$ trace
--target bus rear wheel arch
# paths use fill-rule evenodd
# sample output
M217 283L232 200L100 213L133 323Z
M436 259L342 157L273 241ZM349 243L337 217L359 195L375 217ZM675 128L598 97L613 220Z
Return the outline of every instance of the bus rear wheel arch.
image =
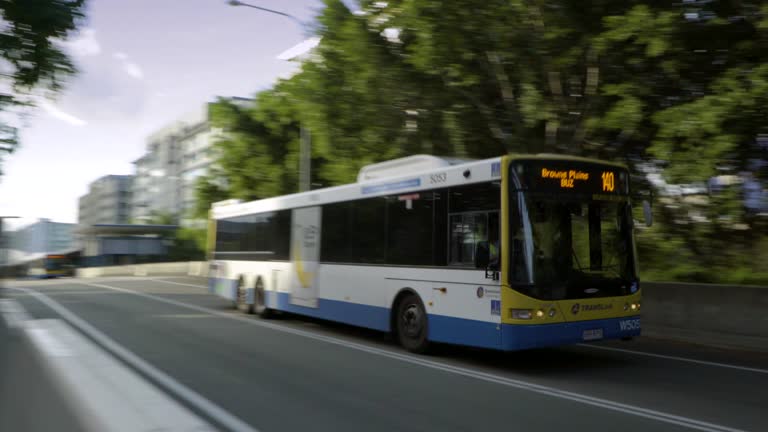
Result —
M391 328L401 346L410 352L419 353L425 353L429 350L430 344L428 338L428 318L424 304L419 295L410 289L407 289L398 294L393 305L391 321Z

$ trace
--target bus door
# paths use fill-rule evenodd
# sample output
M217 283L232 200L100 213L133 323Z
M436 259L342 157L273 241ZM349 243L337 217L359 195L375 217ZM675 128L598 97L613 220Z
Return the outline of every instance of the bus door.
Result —
M292 210L291 248L291 261L293 269L291 273L291 288L290 303L295 305L318 308L318 279L321 233L321 207L306 207Z

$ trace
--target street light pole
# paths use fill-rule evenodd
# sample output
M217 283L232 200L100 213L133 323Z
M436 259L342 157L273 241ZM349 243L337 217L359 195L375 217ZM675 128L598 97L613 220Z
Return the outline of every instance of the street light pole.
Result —
M279 11L250 4L237 0L229 0L228 4L232 6L241 6L248 7L262 11L279 15L283 16L292 20L298 24L303 27L303 23L295 17L289 14Z
M299 191L303 192L311 189L311 137L309 129L304 126L304 122L300 120L300 144L299 167ZM279 11L250 4L237 0L229 0L228 4L232 6L242 6L252 8L257 10L282 16L290 19L304 29L304 24L297 18L289 14Z

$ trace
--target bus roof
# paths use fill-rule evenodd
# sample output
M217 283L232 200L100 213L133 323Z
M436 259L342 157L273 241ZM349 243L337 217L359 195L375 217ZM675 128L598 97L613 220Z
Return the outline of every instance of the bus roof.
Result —
M424 155L419 155L410 158L406 158L369 165L363 168L358 175L358 182L247 202L242 202L235 200L219 202L211 207L211 218L216 219L234 217L256 213L311 206L379 196L394 195L401 193L416 193L420 191L473 183L487 182L501 179L501 157L474 161L460 161L456 159L445 159ZM626 168L620 164L594 159L563 155L545 154L510 154L511 159L566 160L609 165ZM361 180L366 172L374 178ZM409 165L413 169L406 169Z

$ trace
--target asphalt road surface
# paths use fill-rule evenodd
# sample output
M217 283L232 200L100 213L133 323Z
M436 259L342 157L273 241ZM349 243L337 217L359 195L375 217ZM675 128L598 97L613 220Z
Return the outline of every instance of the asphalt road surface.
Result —
M698 430L711 431L768 431L768 355L726 350L640 338L634 341L508 353L444 346L428 357L404 352L385 334L290 315L268 321L237 312L229 302L206 293L205 279L189 277L136 278L138 277L11 282L8 296L19 302L33 319L60 318L112 352L133 369L219 429L271 431L311 430L316 431L364 430L399 431L560 430L649 431ZM50 406L40 405L35 412L48 414ZM4 369L22 361L5 359Z

